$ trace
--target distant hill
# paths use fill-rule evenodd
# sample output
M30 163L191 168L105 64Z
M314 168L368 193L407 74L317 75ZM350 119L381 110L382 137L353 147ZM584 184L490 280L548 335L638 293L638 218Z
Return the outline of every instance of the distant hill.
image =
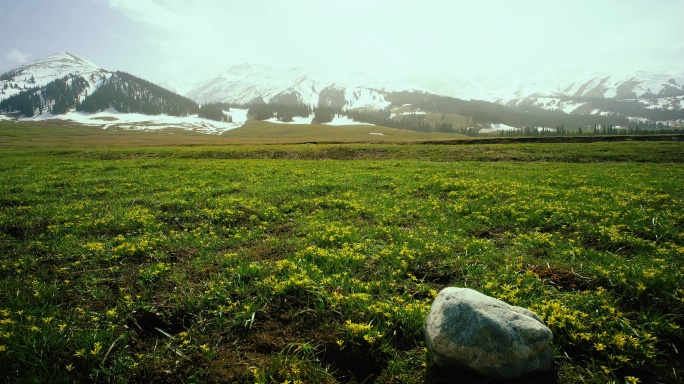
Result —
M185 116L199 113L199 106L194 101L174 93L145 80L123 72L112 72L104 70L89 62L67 53L59 53L0 74L3 83L1 88L11 90L5 93L6 97L0 102L0 111L7 114L15 113L27 118L36 115L61 115L73 110L92 113L110 109L127 113L139 113L151 115L166 114L174 116Z
M2 100L18 94L23 90L44 86L58 79L70 76L78 76L83 77L87 80L92 78L99 79L104 73L110 73L91 62L66 52L61 52L40 59L5 71L0 73L0 100Z
M534 72L524 76L513 78L495 78L491 77L469 78L444 77L427 74L412 76L406 80L434 93L464 99L472 99L489 101L508 106L536 107L547 110L558 111L576 115L616 115L642 121L672 121L683 118L681 111L684 110L684 71L660 72L651 72L607 73L587 71L572 71L551 70L543 72Z
M260 103L285 104L302 104L310 106L323 106L348 109L365 108L381 109L390 105L385 99L386 92L412 89L403 85L380 83L362 74L329 74L317 73L298 68L289 68L285 69L255 64L235 65L219 76L201 83L185 95L199 103L216 102L242 105Z
M680 85L684 80L671 79L665 74L642 74L638 77L601 77L597 74L553 72L499 82L492 78L467 81L448 78L416 76L398 84L378 83L360 74L353 76L321 74L298 68L282 69L261 65L246 64L232 67L224 74L200 84L185 95L199 102L218 102L250 109L249 115L259 120L302 121L299 117L314 122L326 122L339 115L347 116L354 121L426 132L453 132L465 134L502 131L538 131L597 130L606 127L625 129L666 127L684 122L684 108L680 108L678 102L668 103L683 97L684 91Z
M520 78L457 78L427 74L413 76L401 82L381 82L360 73L323 73L297 68L285 69L256 64L236 65L221 75L200 83L183 96L172 91L169 82L163 87L128 73L108 71L89 61L66 52L61 52L0 73L0 118L37 119L62 118L103 127L115 126L136 129L171 127L218 133L241 126L249 119L280 124L375 125L424 132L456 133L470 135L503 132L515 134L559 133L584 130L596 133L613 133L644 128L654 129L684 126L684 71L651 73L609 74L581 71L551 71L534 73Z
M597 129L604 126L625 128L632 127L653 128L682 125L684 121L684 72L664 73L607 74L579 71L552 71L532 74L521 78L501 79L486 77L469 79L422 75L411 77L400 83L379 83L361 74L349 75L322 74L298 68L281 69L263 65L245 64L232 67L224 74L200 84L185 95L199 102L218 102L250 108L250 115L261 120L276 119L280 121L291 121L294 115L304 117L317 113L312 122L329 121L332 115L346 115L360 122L425 131L440 131L466 133L469 128L477 131L538 129L542 130L573 129ZM321 112L322 107L330 110Z

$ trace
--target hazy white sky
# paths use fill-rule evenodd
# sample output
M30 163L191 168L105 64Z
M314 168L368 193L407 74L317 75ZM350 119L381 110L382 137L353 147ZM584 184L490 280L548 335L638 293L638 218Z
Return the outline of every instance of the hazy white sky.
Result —
M509 74L549 68L615 71L684 69L684 0L429 0L413 1L347 0L343 1L305 0L0 0L0 71L61 51L67 51L111 70L123 70L152 81L193 82L217 75L233 65L248 62L284 67L292 66L352 71L357 70L376 76L388 77L422 72L458 75L482 73Z

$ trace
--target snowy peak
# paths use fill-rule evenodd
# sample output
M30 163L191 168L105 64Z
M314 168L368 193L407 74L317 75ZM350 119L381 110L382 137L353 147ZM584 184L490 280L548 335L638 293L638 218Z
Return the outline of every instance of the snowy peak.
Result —
M74 55L68 52L59 52L45 57L28 64L28 66L40 66L38 65L48 66L54 68L62 68L66 69L75 68L81 68L86 71L101 70L101 68L95 64L89 61Z
M421 75L410 77L411 81L431 92L459 98L493 101L509 104L533 97L598 98L619 100L679 96L684 95L684 71L660 72L649 72L607 73L592 71L566 70L547 70L511 78L450 78Z
M148 130L178 128L210 133L218 133L241 126L247 119L247 110L218 111L220 121L210 114L214 111L211 106L200 107L194 102L148 81L123 72L110 72L87 60L66 52L60 52L0 73L0 120L33 120L62 119L76 121L82 124L120 129Z
M642 71L615 73L579 70L545 70L517 77L447 77L425 74L413 76L409 80L433 93L469 100L482 100L502 104L507 106L527 108L531 107L577 115L619 115L631 118L647 118L654 121L671 119L666 113L658 115L656 110L677 111L684 111L684 71L650 72ZM653 110L652 114L644 109Z
M200 84L185 95L201 104L219 102L243 105L258 102L274 102L286 104L305 104L311 106L324 105L350 109L363 107L382 108L389 105L384 96L387 92L413 89L414 87L378 82L359 74L331 74L312 71L300 68L276 68L259 64L239 64L231 67L221 75Z
M11 69L4 72L0 73L0 101L18 93L22 90L44 86L56 80L70 75L81 76L94 79L100 77L104 74L109 73L90 61L81 58L67 52L60 52Z
M647 97L658 97L675 96L684 94L683 79L684 81L684 71L666 72L647 72L641 71L637 72L612 74L576 71L565 74L561 73L555 79L555 89L541 89L536 92L550 95L557 95L577 97L617 99L631 99Z
M43 85L58 78L73 74L79 75L102 71L100 67L91 62L76 56L67 52L61 52L37 60L30 63L19 66L0 74L0 77L10 77L15 81L23 80L24 77L29 78L33 76L37 85ZM9 78L4 80L10 80Z
M243 64L233 65L219 77L230 79L235 76L268 78L273 79L283 78L283 79L295 77L306 74L303 69L295 68L275 68L264 64L244 63Z
M122 72L108 72L89 61L66 52L61 52L12 69L0 74L0 112L24 118L46 118L67 113L74 109L90 113L98 112L112 108L121 112L138 112L151 115L166 114L176 116L185 116L198 113L199 107L195 102L135 76Z

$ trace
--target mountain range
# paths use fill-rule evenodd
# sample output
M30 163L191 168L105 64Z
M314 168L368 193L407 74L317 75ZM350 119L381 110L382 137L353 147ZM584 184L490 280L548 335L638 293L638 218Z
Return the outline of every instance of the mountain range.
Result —
M277 101L283 99L312 105L335 102L326 94L333 93L345 94L335 100L349 109L364 107L387 107L383 96L389 92L416 91L468 100L478 100L494 102L509 106L530 105L546 109L561 109L567 113L586 113L588 108L578 108L592 99L625 100L637 100L645 106L669 109L684 109L684 71L666 72L641 72L613 74L599 72L550 70L545 72L537 72L514 78L489 77L479 76L474 78L437 76L428 74L413 75L403 79L398 83L377 82L362 74L334 76L315 73L298 68L283 69L254 64L243 64L232 67L221 75L198 84L186 95L199 102L221 102L239 104L246 104L257 101ZM574 108L569 102L576 104Z
M224 73L216 77L200 83L185 95L201 103L219 102L228 104L277 103L299 103L314 106L322 105L339 107L347 109L364 108L383 109L390 105L383 96L390 92L396 92L414 89L410 85L400 84L381 83L361 73L345 74L334 74L318 73L299 68L278 68L257 64L244 64L234 66Z
M165 88L123 72L108 71L89 61L63 51L0 73L0 114L27 119L71 118L82 122L90 113L118 112L117 119L124 121L127 114L154 116L164 115L196 120L178 125L190 129L211 126L207 131L219 133L243 124L247 114L266 120L282 122L328 122L337 116L344 116L346 120L421 130L457 131L457 126L479 129L513 129L527 127L579 127L606 124L613 126L641 125L645 127L680 126L684 120L684 71L664 72L641 72L614 74L584 71L549 71L513 78L476 77L464 78L417 74L396 82L381 82L360 73L330 74L295 68L277 68L256 64L245 64L231 67L223 74L199 83L183 96Z
M65 119L88 125L137 129L182 128L217 133L240 126L247 118L235 119L223 112L220 106L208 105L199 106L196 102L153 83L124 72L106 70L91 62L66 52L61 52L0 73L0 118L12 117L25 120ZM237 115L242 115L241 111L237 111Z

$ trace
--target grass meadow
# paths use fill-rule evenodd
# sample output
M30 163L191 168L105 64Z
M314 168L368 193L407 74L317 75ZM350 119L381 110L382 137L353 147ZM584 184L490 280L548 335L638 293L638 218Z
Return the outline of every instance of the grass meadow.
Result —
M553 371L520 380L527 383L673 383L682 380L684 293L684 145L680 142L635 142L572 144L427 145L399 144L164 146L120 145L113 147L71 145L56 149L42 142L30 148L7 144L0 152L0 382L289 383L486 383L486 377L435 368L426 358L422 327L434 296L445 286L469 287L538 313L555 334Z

